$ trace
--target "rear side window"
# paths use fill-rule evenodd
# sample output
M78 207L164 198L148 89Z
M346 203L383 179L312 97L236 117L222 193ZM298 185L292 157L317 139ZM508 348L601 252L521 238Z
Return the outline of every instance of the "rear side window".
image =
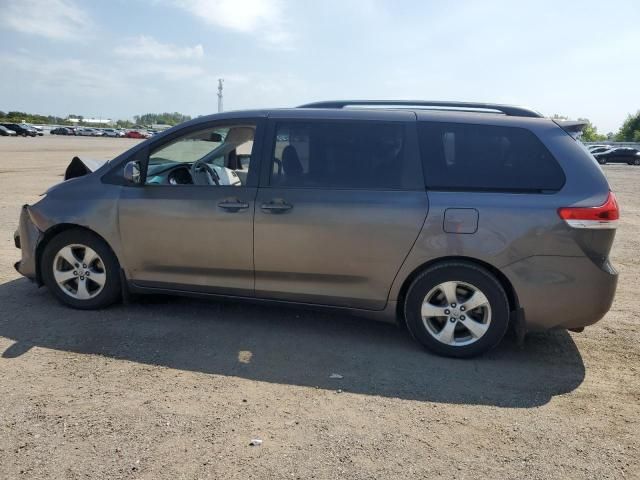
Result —
M277 123L276 128L270 182L271 186L299 188L317 188L403 190L424 189L423 184L419 181L421 177L419 160L406 144L406 124L398 122L355 122L298 121Z
M500 191L519 192L537 192L556 191L562 188L565 182L564 172L548 150L532 132L523 128L483 125L450 123L420 122L418 128L420 149L424 168L427 188L446 190Z

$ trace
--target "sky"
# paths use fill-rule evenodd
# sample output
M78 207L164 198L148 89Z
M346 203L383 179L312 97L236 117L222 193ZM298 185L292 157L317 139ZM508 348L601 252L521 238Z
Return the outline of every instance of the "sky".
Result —
M84 0L0 0L0 111L18 110L33 113L124 119L148 112L175 111L194 116L217 112L217 78L224 78L224 110L293 106L319 100L344 99L412 99L493 102L528 106L546 115L560 114L573 118L589 118L602 133L617 131L628 114L640 110L640 0L529 1L329 0L133 0L88 1Z

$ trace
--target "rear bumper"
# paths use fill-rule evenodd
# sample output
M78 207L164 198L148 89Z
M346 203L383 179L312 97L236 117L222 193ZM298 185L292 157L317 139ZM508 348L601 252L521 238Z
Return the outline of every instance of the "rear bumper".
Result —
M42 232L38 229L30 218L28 205L24 205L21 211L18 230L14 234L14 242L17 248L21 249L21 260L15 264L16 270L23 275L33 281L37 281L36 254L37 245L42 237Z
M609 311L614 298L617 284L618 274L608 261L599 266L587 257L533 256L510 265L502 269L513 285L524 313L527 330L540 330L558 327L575 329L592 325L602 318Z

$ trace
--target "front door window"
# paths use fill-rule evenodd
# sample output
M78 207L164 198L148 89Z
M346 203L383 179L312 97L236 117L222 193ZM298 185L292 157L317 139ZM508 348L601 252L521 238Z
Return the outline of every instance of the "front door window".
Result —
M150 153L146 178L146 185L193 185L216 186L246 186L250 166L256 127L256 124L239 124L241 125L218 126L187 133L157 148Z

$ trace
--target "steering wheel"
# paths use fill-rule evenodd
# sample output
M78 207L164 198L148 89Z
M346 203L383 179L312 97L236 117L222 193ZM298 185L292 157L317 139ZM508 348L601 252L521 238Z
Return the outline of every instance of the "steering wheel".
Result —
M197 174L201 171L204 171L207 179L207 184L212 185L220 185L220 178L217 172L211 166L206 163L202 161L198 160L191 165L190 171L194 184L199 184L198 180L201 176Z

